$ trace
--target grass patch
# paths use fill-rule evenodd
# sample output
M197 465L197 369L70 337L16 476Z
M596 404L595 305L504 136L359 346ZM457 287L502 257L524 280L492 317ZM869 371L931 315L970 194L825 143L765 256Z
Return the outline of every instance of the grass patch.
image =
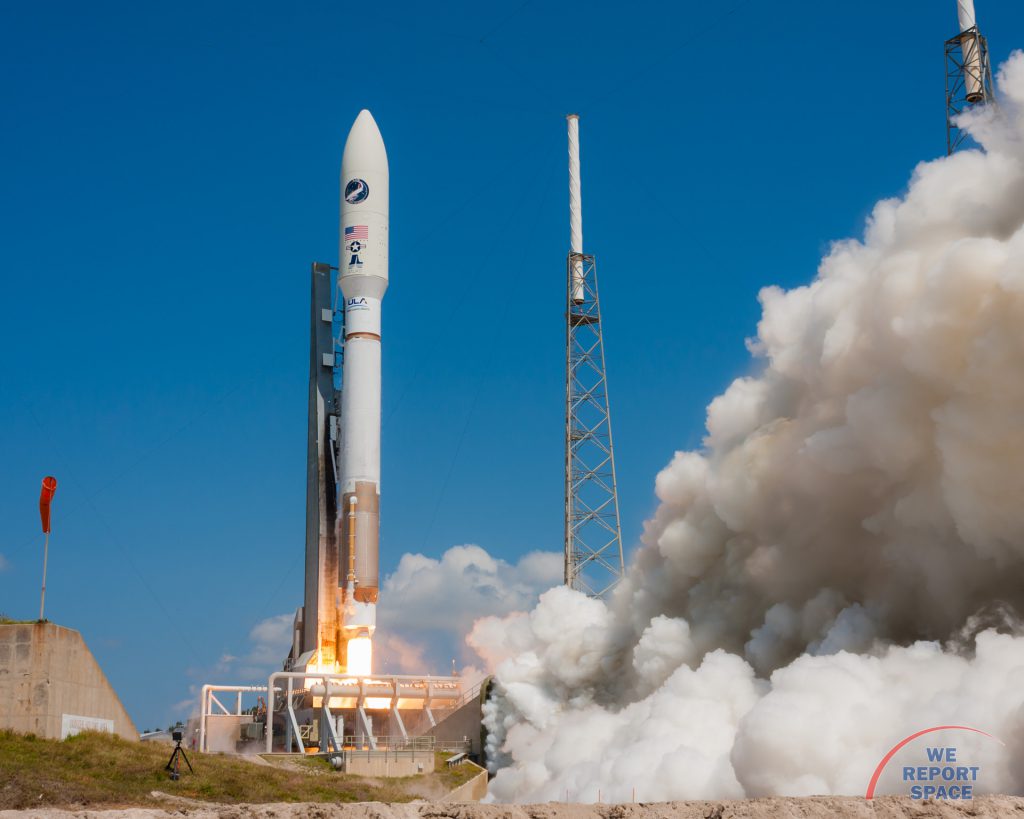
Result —
M438 752L435 754L436 760L436 776L448 791L453 790L469 781L481 773L481 769L474 765L466 763L448 767L446 762L454 754Z
M86 732L59 742L0 730L0 809L21 809L45 806L157 806L161 802L150 795L154 789L172 795L218 803L411 801L423 783L434 778L447 791L458 784L448 785L450 770L441 765L441 773L395 780L370 780L333 771L327 761L315 758L298 759L295 765L260 766L232 756L187 752L197 773L191 775L183 764L180 781L171 781L164 769L172 750L167 744L130 742L108 734Z

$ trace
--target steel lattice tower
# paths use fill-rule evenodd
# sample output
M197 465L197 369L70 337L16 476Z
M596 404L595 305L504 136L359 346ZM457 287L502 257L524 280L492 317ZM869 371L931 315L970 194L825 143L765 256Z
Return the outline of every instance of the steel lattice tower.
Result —
M592 597L604 597L622 577L624 569L614 456L596 267L594 257L583 253L579 163L578 115L568 115L571 249L567 257L566 338L565 489L565 584Z
M946 108L947 155L951 155L960 147L968 136L956 123L957 116L973 106L994 103L993 86L987 41L973 21L973 3L968 16L960 20L962 26L969 23L956 37L945 41Z

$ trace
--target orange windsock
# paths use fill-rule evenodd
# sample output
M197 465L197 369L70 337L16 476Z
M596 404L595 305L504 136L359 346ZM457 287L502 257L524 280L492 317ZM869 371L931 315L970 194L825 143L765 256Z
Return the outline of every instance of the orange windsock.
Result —
M57 481L53 476L48 476L43 479L39 505L43 533L48 534L51 530L51 504L57 485Z

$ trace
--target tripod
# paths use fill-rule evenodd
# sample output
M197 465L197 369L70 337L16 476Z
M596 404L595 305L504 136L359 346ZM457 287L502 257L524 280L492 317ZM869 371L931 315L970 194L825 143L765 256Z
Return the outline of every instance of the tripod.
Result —
M176 741L176 745L170 758L164 769L170 772L170 777L172 781L177 781L180 777L179 766L180 768L180 760L183 759L188 767L190 772L194 774L194 771L181 745L181 740L179 737Z

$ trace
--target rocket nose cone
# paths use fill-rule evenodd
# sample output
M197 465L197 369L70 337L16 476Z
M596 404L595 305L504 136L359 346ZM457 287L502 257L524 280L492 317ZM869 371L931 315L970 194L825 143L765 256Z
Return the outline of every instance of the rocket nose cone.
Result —
M384 143L378 127L373 117L368 110L362 109L357 117L348 135L344 149L342 163L343 169L354 170L359 167L363 172L372 171L387 173L388 162Z

